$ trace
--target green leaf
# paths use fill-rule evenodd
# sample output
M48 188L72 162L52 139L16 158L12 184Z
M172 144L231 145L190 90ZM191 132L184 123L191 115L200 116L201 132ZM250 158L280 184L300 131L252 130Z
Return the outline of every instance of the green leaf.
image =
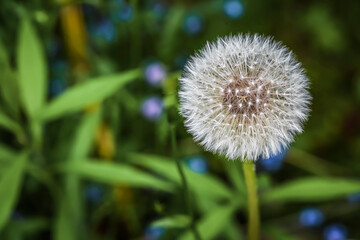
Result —
M222 232L223 232L228 225L232 222L232 215L235 210L237 206L236 204L228 204L230 205L223 206L211 211L202 219L200 221L197 227L202 239L213 239L218 236ZM184 234L180 236L179 240L193 240L194 238L192 232L188 230Z
M1 41L0 42L0 71L1 69L0 82L1 87L0 90L4 101L11 111L17 116L19 112L19 97L17 83L16 79L15 74L11 68L8 57L5 47Z
M151 225L159 227L170 228L181 228L186 227L190 224L191 220L191 219L189 216L185 215L175 215L167 217L154 221Z
M101 118L101 108L100 106L90 112L84 113L82 121L77 129L72 146L70 152L70 156L68 161L80 161L85 159L89 153L93 144L97 128L100 122ZM76 226L74 230L77 234L82 236L86 238L86 230L83 225L84 219L84 213L83 194L82 185L79 176L72 174L68 174L65 179L65 189L68 199L68 204L73 214L73 225Z
M340 176L346 176L349 174L346 168L340 165L324 160L306 152L296 148L292 147L288 153L286 159L285 157L286 162L297 167L316 175L323 176L321 177L326 177L335 175Z
M22 219L20 220L22 221L10 221L6 228L2 234L2 239L21 240L22 240L33 237L36 234L42 231L47 231L49 228L49 220L45 218L39 217L31 217L27 216L26 218Z
M128 165L117 163L111 163L96 161L72 161L59 167L61 168L59 169L68 173L75 173L82 177L95 181L111 184L127 184L134 187L152 188L155 189L171 192L174 190L174 186L171 184L159 179L156 177Z
M75 233L75 229L74 228L72 215L67 203L68 202L66 198L65 197L61 200L57 215L53 231L54 236L53 237L54 240L65 240L63 239L69 240L73 240L78 239Z
M227 174L232 183L236 188L242 196L247 196L246 186L244 181L242 167L239 161L225 161L224 163L226 168Z
M0 232L8 220L15 205L16 204L22 181L27 158L27 153L22 153L14 159L14 163L10 167L6 169L6 172L2 176L0 180Z
M28 19L24 18L22 21L20 28L17 50L17 63L19 75L19 86L22 103L26 111L31 118L34 118L43 106L45 102L47 91L47 85L46 80L48 75L45 57L40 40L39 39L34 28Z
M181 25L183 21L183 18L185 14L185 10L182 6L177 6L172 8L170 13L167 16L167 18L165 22L166 23L163 29L162 35L160 39L158 47L159 51L159 52L163 58L168 59L170 56L174 48L174 45L176 41L176 37Z
M91 149L96 133L97 128L100 122L101 112L101 106L99 106L99 107L91 112L87 113L84 114L83 119L80 125L77 129L77 130L71 150L69 159L73 160L77 160L82 159L88 155Z
M217 199L231 198L233 195L230 189L223 183L219 180L208 174L199 174L192 171L186 166L184 164L183 168L190 188L197 194ZM133 153L127 155L128 160L134 163L147 168L157 173L162 175L167 178L172 180L181 185L181 179L178 171L176 167L175 160L157 156Z
M329 178L313 177L309 177L287 182L280 186L276 187L262 195L261 199L263 203L278 202L294 202L323 201L344 197L351 193L360 192L360 181L349 180L343 179Z
M1 145L0 143L0 160L8 160L14 158L15 154L15 152L11 149L8 147L4 145Z
M8 167L12 165L13 161L16 156L14 151L7 147L8 146L2 145L0 143L0 177L7 171Z
M241 240L245 240L245 238L241 230L238 225L237 221L235 219L229 223L230 224L225 227L224 238L225 239L232 239Z
M86 106L94 103L99 102L115 93L117 91L124 85L134 79L141 75L139 70L132 70L123 73L100 77L95 78L78 85L68 90L55 99L46 106L40 114L40 118L47 120L53 119L78 111L82 109Z
M9 130L14 133L17 133L22 130L21 129L20 125L19 125L13 120L0 110L0 126L1 126Z

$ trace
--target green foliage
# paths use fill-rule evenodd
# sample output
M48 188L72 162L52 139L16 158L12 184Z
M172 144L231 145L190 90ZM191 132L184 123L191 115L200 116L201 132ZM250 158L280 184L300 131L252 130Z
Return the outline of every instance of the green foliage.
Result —
M192 219L188 216L184 215L173 215L175 216L171 216L163 218L153 222L152 225L157 227L172 228L181 228L186 227L190 224L191 220Z
M31 24L29 19L24 18L19 29L19 33L17 53L18 81L22 103L26 111L30 118L34 119L42 108L44 106L47 92L47 81L48 73L44 54L42 46L33 26Z
M6 160L7 161L13 158L14 158L15 154L13 150L12 150L6 146L2 145L0 145L0 160L2 161Z
M15 205L17 201L21 186L27 159L28 154L24 152L15 157L14 161L11 166L6 169L5 173L3 173L0 179L0 232L8 220Z
M80 237L86 233L82 227L85 217L84 212L84 208L82 202L82 188L81 179L75 174L68 174L65 179L65 191L67 195L67 200L66 206L62 206L63 209L60 209L59 218L61 217L59 224L64 225L70 222L62 223L60 222L70 218L72 219L72 223L70 227L74 228L74 226L77 226L77 229L81 229L76 233L72 228L73 236ZM84 114L81 122L76 132L72 146L67 160L71 163L73 161L80 161L84 159L89 155L94 142L96 131L100 123L101 117L101 107L97 107L97 108L88 113ZM69 208L71 211L65 209L65 207Z
M40 114L40 118L43 120L48 120L60 117L67 114L79 111L88 105L100 102L101 101L113 94L121 87L135 78L139 77L140 71L138 70L134 70L124 73L111 75L111 76L98 77L94 79L90 80L67 91L59 97L52 101L44 108Z
M214 210L210 212L201 219L198 224L199 233L203 239L213 239L220 234L229 223L231 220L233 213L236 208L236 204L230 204L226 206L221 206ZM194 239L192 233L188 231L178 238L182 240L187 240Z
M71 208L69 207L67 199L64 196L61 200L60 205L58 208L58 211L53 232L54 233L53 238L55 240L64 240L62 239L74 240L76 239L76 235L74 226L73 222L73 218L71 218L72 214L71 213Z
M262 197L263 203L286 202L305 202L312 201L310 202L330 200L337 198L344 197L352 193L360 192L360 182L346 179L328 178L309 177L307 178L302 178L297 180L289 181L282 185L275 187L269 191L265 193Z
M16 133L17 132L22 128L13 120L4 113L0 111L0 126L1 126L11 131Z
M97 129L100 123L101 117L101 107L99 107L88 114L84 114L82 121L77 130L74 140L73 144L72 149L69 155L69 159L74 160L79 160L87 156L91 151Z
M19 109L18 88L16 79L15 74L13 70L10 65L9 58L7 54L6 49L2 42L0 40L0 68L2 71L2 73L0 77L0 82L1 86L0 90L3 97L4 101L11 111L13 115L17 117L19 113Z
M159 49L159 52L162 57L166 59L169 59L170 55L175 44L176 37L182 24L182 20L183 20L185 14L185 10L181 6L177 6L177 7L172 8L166 20L166 24L163 29L161 38L158 45Z
M293 236L288 233L284 231L280 228L275 226L269 225L268 225L264 227L264 228L266 232L269 236L270 238L268 239L273 240L300 240L300 238Z
M231 191L224 183L210 175L200 175L193 172L184 165L185 175L187 179L192 179L188 183L190 188L192 188L195 193L199 194L204 197L210 197L216 199L229 199L232 195ZM175 164L175 160L169 159L163 157L147 155L143 154L131 153L133 154L128 154L127 158L133 163L137 164L164 176L165 177L179 184L180 182L180 176ZM207 186L211 186L211 188L205 187Z
M170 183L168 183L140 170L128 165L117 163L117 164L102 162L94 160L87 160L83 161L72 161L59 167L60 171L63 171L69 173L75 173L82 177L90 179L94 181L106 183L111 184L126 184L130 185L134 187L148 187L159 190L172 192L174 190L174 186Z

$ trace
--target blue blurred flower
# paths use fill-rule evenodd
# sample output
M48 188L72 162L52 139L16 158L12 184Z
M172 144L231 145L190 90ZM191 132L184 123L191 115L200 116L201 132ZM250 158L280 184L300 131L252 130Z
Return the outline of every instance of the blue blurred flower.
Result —
M23 214L20 212L16 210L14 210L11 215L11 219L16 221L23 220L24 218Z
M158 62L154 62L148 65L147 66L145 70L145 78L147 82L151 85L160 85L165 78L166 78L167 74L166 70L162 64Z
M50 57L55 57L59 52L60 47L58 41L54 39L54 40L51 41L47 46L47 52Z
M283 160L287 153L287 150L283 148L279 154L278 155L272 156L266 159L260 159L259 162L260 164L264 169L265 170L269 172L275 172L280 170L283 164Z
M206 173L208 171L208 167L207 160L204 158L200 156L195 156L190 158L186 160L188 166L193 172L200 173Z
M49 92L50 92L50 96L54 97L60 94L64 91L66 87L65 82L63 78L55 78L50 81Z
M154 226L150 226L145 229L145 237L144 235L145 240L157 240L161 238L165 232L165 228L163 227Z
M152 6L152 9L156 17L157 16L159 18L164 17L164 16L166 13L167 9L165 5L163 3L159 2L155 2Z
M163 103L161 99L157 97L150 97L143 101L141 111L142 111L142 115L147 119L152 121L156 121L161 115L163 111Z
M51 75L57 78L58 77L60 78L66 76L67 72L68 74L69 67L67 62L59 59L52 62L51 63L50 67Z
M112 10L112 15L114 20L117 21L127 22L131 20L134 14L134 12L132 6L126 3L120 3L119 5Z
M352 194L347 197L348 202L351 203L359 203L360 201L360 192L354 194Z
M225 13L229 18L236 19L242 16L244 11L244 7L242 3L238 0L227 0L224 2L223 9Z
M348 233L347 234L347 229L344 225L340 224L334 224L327 226L324 231L324 239L327 240L343 240L347 239Z
M322 224L324 220L324 215L322 211L318 208L314 207L310 207L303 209L300 213L299 217L299 221L302 226L309 227L313 227L318 226Z
M98 185L94 184L89 186L88 186L85 191L85 196L88 201L93 204L99 203L102 200L103 196L103 189Z
M114 25L110 20L106 19L103 20L97 24L95 31L95 37L102 39L109 42L113 42L115 40L115 36L116 30Z
M190 14L186 16L184 22L184 28L187 33L191 35L193 35L197 34L201 31L203 23L202 20L199 15L194 14Z

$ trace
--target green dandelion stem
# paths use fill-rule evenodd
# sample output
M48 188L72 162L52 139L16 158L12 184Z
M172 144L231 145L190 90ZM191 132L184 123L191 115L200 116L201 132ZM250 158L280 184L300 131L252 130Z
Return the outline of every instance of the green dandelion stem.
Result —
M260 218L258 201L257 188L255 168L254 162L252 161L247 160L243 162L243 169L246 186L247 190L248 202L248 240L258 240L259 238Z

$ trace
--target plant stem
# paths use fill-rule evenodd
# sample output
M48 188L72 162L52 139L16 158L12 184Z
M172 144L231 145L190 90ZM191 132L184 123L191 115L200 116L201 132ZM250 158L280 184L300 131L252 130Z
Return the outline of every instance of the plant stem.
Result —
M248 201L248 240L258 240L259 238L259 233L260 221L258 201L257 190L256 178L255 167L253 161L251 161L247 160L243 162L243 169L245 181L247 189Z
M190 194L186 178L183 170L182 165L178 156L176 141L175 126L171 126L171 137L172 149L178 171L181 177L181 180L183 187L184 200L187 206L187 210L190 217L191 218L190 227L196 240L201 240L200 234L199 233L196 227L196 225L194 217L194 212L190 197Z

